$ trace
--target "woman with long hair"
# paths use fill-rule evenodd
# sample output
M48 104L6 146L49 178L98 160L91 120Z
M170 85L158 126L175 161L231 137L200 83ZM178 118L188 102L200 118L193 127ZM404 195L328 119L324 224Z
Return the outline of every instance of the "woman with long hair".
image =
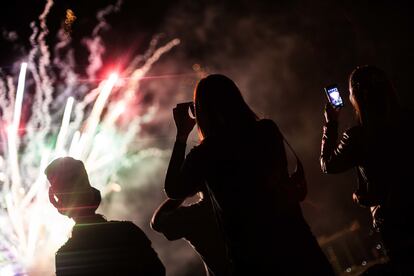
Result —
M393 86L384 71L374 66L359 66L351 73L349 79L349 98L356 115L357 122L355 126L345 131L338 144L338 118L340 111L327 104L325 111L325 125L323 129L321 152L320 158L322 171L326 173L339 173L355 167L357 169L358 185L353 197L356 202L371 209L373 220L373 226L382 233L383 240L392 264L393 273L407 272L413 257L414 241L412 237L414 230L412 221L413 215L413 209L410 203L413 196L413 186L410 173L412 169L406 159L413 156L413 152L410 141L409 117L400 106Z
M165 191L170 198L186 198L201 190L203 183L207 184L218 220L228 244L227 248L234 275L334 275L330 266L303 217L299 202L291 197L286 188L289 182L289 176L283 136L273 121L259 118L245 102L236 84L226 76L215 74L206 77L199 82L194 92L195 121L188 116L188 105L177 105L173 112L177 130L177 138L165 180ZM184 159L186 140L196 123L201 141Z

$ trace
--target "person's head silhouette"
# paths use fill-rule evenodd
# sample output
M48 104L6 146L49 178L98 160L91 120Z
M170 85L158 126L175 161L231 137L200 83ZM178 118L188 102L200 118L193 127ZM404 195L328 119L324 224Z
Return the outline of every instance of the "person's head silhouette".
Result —
M51 162L45 170L45 173L51 185L49 189L49 200L58 210L62 214L72 218L75 220L94 215L101 201L101 196L99 191L90 185L86 170L82 161L69 157L62 157Z
M204 138L208 136L215 136L225 131L239 130L257 120L257 116L256 115L245 102L239 89L231 79L223 75L217 74L212 74L200 80L195 89L194 96L196 119L200 134Z
M55 254L56 275L161 275L165 276L165 268L152 247L149 239L141 229L129 221L108 221L101 215L95 213L101 201L101 196L99 191L91 186L83 162L70 157L62 157L54 160L45 168L45 173L50 183L49 194L49 200L56 207L60 213L73 219L76 223L73 228L71 237Z
M391 123L399 107L397 96L391 82L384 71L374 66L368 65L358 67L350 74L349 81L350 100L356 112L357 118L361 124L378 126L379 125Z

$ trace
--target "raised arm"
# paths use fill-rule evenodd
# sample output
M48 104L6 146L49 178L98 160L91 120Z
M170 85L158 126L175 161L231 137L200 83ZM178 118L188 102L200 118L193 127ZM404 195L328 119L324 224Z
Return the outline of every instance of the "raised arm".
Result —
M187 139L195 124L195 120L188 115L189 102L184 104L178 104L176 108L173 109L174 118L177 129L177 135L167 172L164 187L166 193L169 198L176 199L183 199L195 193L199 181L196 180L198 174L191 168L193 164L185 166L185 152Z
M181 226L179 212L177 211L180 207L184 200L167 199L162 203L154 213L150 224L152 229L165 235L168 240L174 240L179 239L183 237L183 233L181 230Z
M358 165L358 160L361 153L361 146L360 148L361 137L359 128L352 128L344 133L339 143L337 143L338 135L338 120L339 111L334 109L328 104L325 109L325 124L323 128L323 132L321 146L320 164L321 168L324 173L338 173L343 172L353 167Z

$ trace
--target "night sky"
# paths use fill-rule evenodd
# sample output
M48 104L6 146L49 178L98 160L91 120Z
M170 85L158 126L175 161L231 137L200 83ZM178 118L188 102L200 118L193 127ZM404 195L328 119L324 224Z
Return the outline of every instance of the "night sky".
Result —
M390 76L404 105L409 107L413 99L411 77L414 60L413 18L407 1L325 1L319 0L297 1L196 1L124 0L119 11L105 17L110 27L101 33L106 47L104 61L106 65L124 67L134 55L145 52L154 36L160 35L160 40L165 42L178 37L182 42L155 65L148 75L154 76L175 75L169 78L153 78L143 81L143 105L157 104L160 108L157 119L145 126L146 139L136 142L164 149L172 148L175 128L170 109L179 101L191 100L193 88L197 77L193 69L195 63L208 73L223 73L232 78L238 85L247 101L259 116L273 119L278 125L304 162L309 192L308 198L303 204L304 213L316 236L329 235L348 227L356 218L362 226L362 235L369 235L369 213L352 202L352 192L356 184L354 171L336 175L322 176L319 165L319 154L323 115L322 111L326 101L322 87L336 82L346 102L340 121L341 130L352 126L354 118L348 99L347 82L348 75L357 65L372 64L383 68ZM25 56L29 50L30 22L36 19L43 9L45 0L2 1L0 21L1 42L0 47L0 66L5 73L17 70L11 66L14 61ZM110 4L115 4L116 0L84 0L72 1L56 0L47 20L50 32L47 38L49 45L55 45L57 31L62 25L67 9L72 9L77 18L72 27L72 43L75 53L78 74L84 74L88 54L81 39L90 35L97 22L96 13ZM152 239L158 251L171 245L148 228L148 221L152 212L164 197L161 191L165 172L160 171L159 179L151 179L152 187L138 191L126 201L134 211L141 213L138 217L130 216ZM199 269L199 263L175 268L171 275L190 275ZM171 260L162 255L169 270ZM183 253L184 258L191 259L191 253ZM103 78L106 71L105 64L100 73ZM175 247L182 247L184 243L175 243ZM18 36L10 37L10 32L14 32Z

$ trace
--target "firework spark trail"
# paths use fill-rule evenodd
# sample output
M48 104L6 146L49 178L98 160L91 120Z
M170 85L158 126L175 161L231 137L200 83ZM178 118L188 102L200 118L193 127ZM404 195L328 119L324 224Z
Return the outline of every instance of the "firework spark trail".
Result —
M7 126L7 130L8 140L13 142L9 143L9 153L9 162L11 166L12 174L12 192L16 198L21 186L21 181L19 172L18 157L17 153L20 142L18 136L22 105L25 82L27 63L22 63L20 73L19 75L15 101L14 106L13 120L11 126Z
M174 39L165 45L161 47L154 51L154 52L146 61L143 66L133 71L128 81L128 85L129 89L126 92L126 100L129 101L133 96L133 95L139 88L140 81L151 68L152 65L159 60L160 57L165 53L169 51L180 43L180 39Z
M8 118L12 121L14 103L15 99L15 94L14 96L15 91L15 87L13 78L11 76L7 76L6 78L7 84L7 92L8 96L7 96L10 101L8 106L8 110L6 111L8 114Z
M91 143L96 132L96 129L100 121L101 116L104 108L106 104L112 90L117 80L118 76L116 74L112 74L107 81L103 86L101 92L96 100L90 115L86 123L86 129L80 138L78 147L81 154L75 158L85 159L89 152L87 151Z
M60 72L59 77L64 80L64 82L66 85L64 92L56 96L54 103L60 103L66 98L73 93L72 89L76 86L78 81L77 75L74 71L75 62L73 49L70 48L71 37L61 28L58 32L58 41L54 49L54 55L53 64L57 67Z
M103 64L102 57L105 51L105 49L103 45L101 37L99 37L99 36L92 39L86 39L85 38L84 43L90 51L90 56L89 54L88 60L90 64L87 68L86 70L89 79L95 78L96 74L97 71L101 68Z
M14 111L11 124L6 126L6 130L8 143L8 162L11 172L11 190L9 194L10 182L6 182L4 189L8 195L6 198L6 203L8 215L12 217L11 223L16 230L16 233L21 250L23 250L26 245L26 234L24 230L23 222L19 218L18 210L16 214L16 210L21 200L21 180L19 168L18 153L18 148L19 142L18 133L21 114L21 109L22 105L27 63L23 63L21 66L15 100L14 101Z
M96 17L98 21L97 25L92 32L92 37L84 39L83 42L87 47L89 51L89 56L88 58L89 64L86 70L89 79L95 79L97 71L103 66L102 56L105 52L105 48L103 44L102 37L99 35L101 31L105 29L109 26L106 20L106 16L112 13L118 12L122 4L122 0L118 0L115 5L109 5L105 8L97 13Z
M113 114L107 116L103 122L103 125L113 124L121 113L120 110L122 110L126 103L130 101L135 93L139 90L141 80L150 69L153 64L158 61L161 56L180 43L180 39L174 39L165 45L157 49L152 53L141 67L133 71L128 79L127 88L124 93L124 99L114 103L109 103L108 109L110 110L109 114ZM105 160L97 160L93 158L98 155L99 147L95 147L88 158L86 163L91 170L99 170L101 166L106 165L111 162L115 162L115 160L121 161L121 158L127 150L125 146L129 144L140 128L141 123L151 120L155 114L155 109L150 109L146 115L133 121L124 137L119 139L125 140L120 145L121 149L119 148L115 151L117 154L111 158L106 158L110 156L105 156ZM111 133L107 133L107 135L102 135L98 137L105 137ZM99 151L106 151L105 146ZM106 145L105 142L96 144ZM110 127L106 127L105 130L110 129Z
M19 126L20 122L23 97L25 82L27 66L27 63L22 63L18 81L18 84L16 94L15 104L13 120L12 131L14 135L17 135L18 133Z
M86 69L86 72L88 77L88 81L93 81L96 77L97 70L101 69L103 64L102 57L105 51L105 47L103 44L102 38L99 34L102 30L109 27L105 17L110 14L119 11L122 4L122 0L118 0L115 5L109 5L105 8L99 11L98 12L96 17L98 21L97 26L93 29L91 37L86 38L82 40L82 41L87 48L89 52L88 60L89 64ZM94 89L86 96L84 100L75 107L75 120L72 124L75 129L79 127L82 122L84 115L84 110L87 105L94 101L97 96L99 92L99 89ZM73 139L71 144L78 143L77 139ZM74 153L76 149L72 148L72 153ZM75 75L71 69L72 76Z
M0 77L0 109L4 111L3 112L8 109L7 105L6 94L6 86L3 80ZM6 114L3 114L3 118L4 116Z
M145 62L145 60L148 60L155 51L157 48L161 35L156 35L150 42L149 46L145 53L143 55L139 55L132 60L129 65L125 72L126 75L130 75L138 66L141 62Z
M55 56L54 63L59 69L60 67L61 76L64 80L66 87L64 87L64 92L56 96L55 101L57 104L63 102L66 98L74 93L74 87L79 92L85 90L78 86L79 80L78 76L74 70L75 65L74 54L74 50L68 47L71 40L70 37L65 34L63 30L60 30L58 36L60 40L57 46L60 46L54 49L56 54ZM73 108L77 110L76 112L75 121L70 122L70 125L68 125L68 129L78 129L82 122L84 115L83 111L87 105L83 106L79 104ZM61 49L68 48L66 54L61 53ZM61 59L61 55L63 55L63 59ZM73 112L73 110L70 111Z
M26 128L27 134L25 137L28 152L36 152L36 148L41 145L45 138L45 135L49 132L49 128L51 124L51 117L49 114L49 106L53 99L52 94L53 90L52 85L52 81L48 73L48 67L50 64L50 53L47 45L45 39L48 33L48 29L46 23L46 19L54 3L52 0L47 0L45 7L42 13L39 17L40 27L37 26L35 22L30 23L33 31L30 40L32 47L28 57L29 63L29 70L35 83L37 94L36 92L31 115ZM32 155L28 155L25 160L25 164L27 168L30 168L30 164L37 163L37 158ZM38 129L42 129L42 131L38 131Z
M48 15L53 4L53 0L48 0L45 6L43 13L39 16L41 32L40 32L37 40L39 45L40 53L39 64L39 73L41 77L41 86L43 94L41 108L43 123L43 128L45 133L47 133L51 124L51 118L49 110L49 106L53 99L52 95L53 91L52 81L47 71L50 64L50 54L48 45L46 43L45 39L49 31L46 24L46 19Z
M55 151L58 156L63 156L67 153L64 151L64 147L68 130L70 121L70 118L74 101L74 97L69 97L66 104L59 133L57 137L56 147Z
M0 275L6 275L20 273L26 273L31 265L41 266L42 261L53 265L52 255L65 241L73 222L58 214L48 201L47 193L48 185L43 172L48 163L55 158L64 155L68 155L81 158L85 163L92 183L103 192L103 196L112 189L119 190L121 186L113 184L105 187L107 183L117 181L117 172L125 164L130 161L125 158L130 145L140 132L142 123L150 121L156 113L156 107L148 108L131 119L127 125L120 126L116 123L122 117L127 106L139 90L141 81L161 56L180 43L177 38L157 48L158 37L152 41L146 54L131 59L143 64L137 68L138 62L132 64L119 74L126 78L124 83L118 85L114 74L106 80L101 81L95 88L85 84L80 85L77 74L73 71L74 65L73 52L70 48L70 38L61 36L58 44L55 49L53 63L60 72L52 72L50 68L51 55L45 40L47 33L46 18L54 1L48 0L40 19L40 27L34 21L31 26L33 32L30 38L32 48L22 65L17 87L15 85L16 78L12 76L0 77L0 105L1 111L0 138L2 142L0 157ZM22 107L27 97L33 97L29 114L21 115ZM34 92L24 96L24 77L28 73L26 78L33 81L29 88ZM56 85L54 74L60 74L66 85ZM117 92L117 99L111 99L111 92L115 88ZM159 154L156 148L147 154ZM138 155L132 159L145 158ZM19 131L19 125L25 128ZM88 93L82 94L86 89Z
M32 113L29 119L26 123L25 131L26 133L23 138L25 147L22 155L26 157L22 161L21 167L26 169L26 175L34 175L38 172L35 169L34 165L38 163L37 159L38 159L34 152L38 152L40 147L42 147L45 137L45 133L38 130L43 128L42 121L42 115L43 117L42 108L43 95L42 88L42 79L38 67L39 55L41 54L40 47L38 42L39 28L33 20L30 25L32 30L32 34L29 39L31 46L28 56L28 67L31 77L34 81L35 88L36 94L35 92L31 110Z
M31 22L30 26L32 30L32 34L29 39L31 45L31 49L28 55L28 64L29 70L34 81L36 87L36 91L41 91L41 84L40 77L38 71L36 67L36 57L39 51L39 47L36 41L36 38L39 32L39 28L36 26L35 22ZM27 137L31 138L35 135L35 130L40 123L41 113L37 112L40 108L42 97L42 93L36 93L32 108L34 112L31 116L30 120L27 124ZM27 139L26 143L31 141Z

